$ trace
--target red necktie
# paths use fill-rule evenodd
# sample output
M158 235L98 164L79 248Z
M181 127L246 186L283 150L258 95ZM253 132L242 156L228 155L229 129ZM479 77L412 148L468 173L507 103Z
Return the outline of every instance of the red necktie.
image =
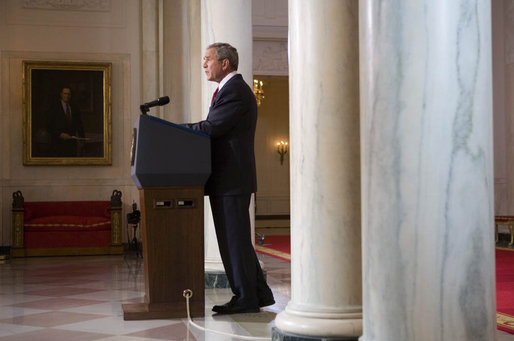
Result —
M71 113L69 104L66 104L66 113L65 113L67 121L69 122L67 123L71 122Z
M217 95L219 88L216 88L215 92L213 94L211 101L211 106L212 106L216 95Z

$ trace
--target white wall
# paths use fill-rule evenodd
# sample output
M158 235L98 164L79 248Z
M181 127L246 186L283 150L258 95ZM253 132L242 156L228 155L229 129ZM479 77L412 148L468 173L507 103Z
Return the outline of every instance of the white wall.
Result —
M159 109L153 108L152 114L177 122L199 120L204 109L201 104L199 85L203 76L201 65L203 53L200 48L199 15L199 0L107 0L99 2L35 0L0 0L0 7L0 163L0 246L11 245L11 214L12 192L22 190L26 201L107 200L114 189L123 191L124 213L130 212L132 201L138 202L138 192L130 176L129 162L132 127L139 114L139 104L165 94L172 98L170 105ZM49 61L112 62L112 166L23 166L23 120L24 116L22 66L24 60ZM254 4L254 70L257 75L287 75L287 0L256 0Z
M129 210L133 200L138 201L138 193L130 177L129 155L132 127L138 115L140 74L140 2L136 0L111 0L99 2L66 1L68 2L1 0L0 5L0 91L0 149L1 153L0 184L0 201L1 213L0 246L11 245L11 206L12 192L21 190L26 201L99 200L108 200L114 188L122 191L125 211ZM26 60L45 61L112 62L112 166L23 166L23 148L23 74L22 63Z

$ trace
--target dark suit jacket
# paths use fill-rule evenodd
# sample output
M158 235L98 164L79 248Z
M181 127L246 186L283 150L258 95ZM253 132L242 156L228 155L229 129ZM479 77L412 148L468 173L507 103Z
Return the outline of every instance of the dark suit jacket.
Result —
M63 108L60 99L49 109L47 115L48 123L48 131L57 138L62 132L70 134L68 135L83 137L84 135L83 127L82 122L79 111L74 104L70 104L72 116L71 124L67 122L65 112Z
M75 105L71 104L70 105L72 117L71 123L66 120L65 112L59 99L53 106L51 106L47 113L47 128L52 137L53 144L52 149L54 156L77 156L76 141L74 140L63 140L58 137L62 133L67 133L72 136L84 137L84 133L83 126L79 111Z
M256 171L254 149L254 140L257 118L257 106L253 91L238 73L226 83L217 94L205 120L192 124L184 124L184 126L208 134L211 138L211 152L212 172L205 186L205 194L210 195L232 195L247 194L256 192Z

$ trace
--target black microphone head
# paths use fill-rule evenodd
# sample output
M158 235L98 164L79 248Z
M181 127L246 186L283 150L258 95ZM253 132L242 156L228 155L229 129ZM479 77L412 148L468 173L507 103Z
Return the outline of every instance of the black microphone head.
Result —
M149 108L156 106L161 106L169 103L171 101L170 100L168 96L165 96L161 97L156 99L156 100L146 103L142 104L140 107L142 114L146 114L149 110Z
M168 104L170 101L169 97L168 96L164 96L157 99L158 103L159 106Z

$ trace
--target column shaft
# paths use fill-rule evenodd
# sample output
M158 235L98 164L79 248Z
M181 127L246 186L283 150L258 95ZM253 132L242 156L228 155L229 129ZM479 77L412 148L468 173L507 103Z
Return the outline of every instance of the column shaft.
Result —
M225 42L230 44L237 49L239 56L239 66L238 71L249 85L253 87L252 62L252 7L251 0L201 0L201 35L202 55L209 44L217 42ZM213 270L215 271L224 270L218 248L209 201L205 200L205 215L206 225L205 238L206 270ZM204 117L206 117L213 93L217 87L216 83L207 81L202 73L202 98ZM198 67L201 68L202 64L202 60L198 60ZM252 219L252 236L254 229L254 219ZM253 218L254 207L252 204L251 213Z
M360 0L361 117L363 237L364 333L362 340L431 340L495 340L495 278L493 221L492 120L491 42L490 1L467 1L425 0L416 2Z
M328 337L355 337L361 335L362 326L361 287L360 186L359 130L358 27L358 2L354 0L343 1L291 0L289 4L290 53L290 99L291 183L291 243L292 267L291 300L284 311L277 316L276 325L281 331L298 335Z
M141 95L140 102L143 103L151 100L161 95L162 89L159 89L159 75L162 70L159 70L159 48L160 48L158 39L159 33L158 0L142 1L141 10L141 33L142 37L141 56Z

